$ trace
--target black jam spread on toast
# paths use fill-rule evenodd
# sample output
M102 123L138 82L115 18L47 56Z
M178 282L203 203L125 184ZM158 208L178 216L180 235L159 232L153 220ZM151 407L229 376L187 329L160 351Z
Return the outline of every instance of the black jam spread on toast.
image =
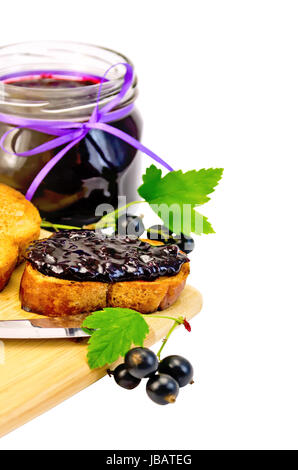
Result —
M170 245L154 246L135 237L104 237L91 230L71 231L57 232L49 238L37 241L28 248L26 258L36 270L45 275L66 280L77 281L89 281L109 283L113 282L143 280L152 281L161 276L175 276L180 270L182 265L190 260L180 251L177 245Z

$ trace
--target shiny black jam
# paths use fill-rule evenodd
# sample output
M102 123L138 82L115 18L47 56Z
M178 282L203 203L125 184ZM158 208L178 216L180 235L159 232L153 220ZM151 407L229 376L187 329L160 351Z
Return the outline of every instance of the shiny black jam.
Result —
M56 233L48 239L40 240L31 245L27 253L27 260L42 274L62 279L76 281L93 281L109 283L114 282L139 280L154 281L157 277L176 275L180 270L182 265L189 261L185 254L181 253L176 245L153 246L135 237L122 237L112 238L102 237L93 231L84 230L80 231L68 231Z
M73 226L81 226L93 223L99 219L95 214L96 208L101 204L108 204L117 209L118 203L118 196L127 196L127 203L137 199L137 187L141 184L140 173L141 164L136 149L120 139L101 130L93 129L62 158L49 173L41 183L32 201L39 210L42 217L52 222ZM0 182L11 186L25 194L34 178L49 160L55 156L64 146L27 158L17 158L13 155L5 155L5 158L0 158ZM23 99L21 94L30 88L37 93L43 90L61 93L61 100L63 100L63 90L74 89L74 93L79 92L82 87L86 88L100 82L99 78L88 76L79 79L75 77L54 75L48 73L38 76L25 75L14 79L6 79L5 83L19 88L19 100ZM54 137L28 129L21 129L11 134L10 152L23 152L36 147L52 139ZM139 113L135 110L120 120L111 122L110 124L140 141L142 124ZM0 135L7 131L9 126L0 125Z

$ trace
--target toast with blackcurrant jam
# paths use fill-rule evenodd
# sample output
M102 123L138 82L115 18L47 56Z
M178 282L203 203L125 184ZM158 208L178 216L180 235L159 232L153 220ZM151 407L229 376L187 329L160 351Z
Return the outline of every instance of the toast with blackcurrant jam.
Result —
M23 310L50 316L74 315L98 310L107 307L118 307L134 309L142 313L149 313L167 308L176 301L184 287L189 271L189 258L175 245L164 245L159 242L142 240L135 237L104 237L91 230L57 232L49 238L37 241L30 246L26 254L27 261L20 288L20 296Z
M38 238L40 233L40 224L41 220L37 209L19 192L4 184L0 184L0 291L5 287L16 265L23 260L26 249L30 243Z

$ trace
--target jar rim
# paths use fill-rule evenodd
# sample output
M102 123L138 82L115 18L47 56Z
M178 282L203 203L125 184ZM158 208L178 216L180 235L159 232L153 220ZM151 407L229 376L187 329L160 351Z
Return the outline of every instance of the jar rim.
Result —
M28 41L0 46L0 108L2 113L23 115L30 111L36 118L47 119L57 118L58 113L60 119L81 119L83 114L90 114L90 110L96 103L100 83L89 84L85 86L74 88L38 88L22 87L9 83L1 82L1 77L10 73L24 72L38 70L57 70L62 68L66 71L76 71L102 77L108 68L115 65L110 71L107 77L107 81L101 83L101 91L99 107L103 106L113 98L121 90L126 69L120 64L124 62L133 66L131 60L123 54L112 49L97 45L73 41L44 40L46 41ZM135 72L131 88L118 108L133 102L137 95L137 78ZM3 67L2 60L6 63Z

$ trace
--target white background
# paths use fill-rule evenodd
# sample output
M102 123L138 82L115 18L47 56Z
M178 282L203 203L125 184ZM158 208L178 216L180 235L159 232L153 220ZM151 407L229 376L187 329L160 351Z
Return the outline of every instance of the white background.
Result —
M203 212L209 217L217 233L197 239L197 249L192 258L191 283L199 288L204 296L204 311L192 322L193 332L178 331L169 345L168 352L182 354L191 359L196 371L196 385L182 389L177 404L161 407L152 403L140 387L128 393L106 378L0 440L0 449L182 449L297 448L298 396L297 361L298 350L297 271L297 178L298 70L297 66L298 16L297 2L284 0L184 1L63 1L42 2L27 0L23 2L4 2L1 8L0 44L35 39L69 39L99 44L121 51L133 59L138 74L140 94L138 104L145 121L143 142L178 168L187 169L216 166L225 167L223 180Z

